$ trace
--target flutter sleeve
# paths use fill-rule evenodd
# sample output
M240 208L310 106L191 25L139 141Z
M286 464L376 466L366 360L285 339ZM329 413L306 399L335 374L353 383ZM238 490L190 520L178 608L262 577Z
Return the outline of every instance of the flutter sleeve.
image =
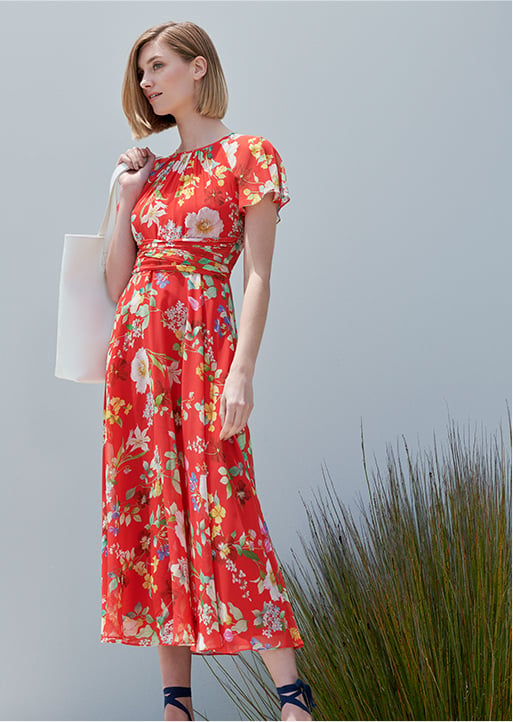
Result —
M238 149L237 168L239 191L239 209L244 214L247 207L257 204L269 192L273 193L272 200L278 205L277 214L277 224L280 220L280 210L290 199L287 183L286 174L282 159L278 152L270 142L264 138L248 136Z

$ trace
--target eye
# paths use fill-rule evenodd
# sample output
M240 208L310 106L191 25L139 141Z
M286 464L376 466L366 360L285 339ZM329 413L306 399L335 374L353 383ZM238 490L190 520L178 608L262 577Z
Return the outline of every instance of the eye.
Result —
M152 66L153 71L154 70L156 70L161 67L162 67L163 63L159 62L155 62Z

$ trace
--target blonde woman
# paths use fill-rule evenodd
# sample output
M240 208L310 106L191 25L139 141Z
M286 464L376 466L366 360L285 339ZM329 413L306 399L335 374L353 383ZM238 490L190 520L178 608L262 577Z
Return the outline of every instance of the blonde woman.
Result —
M109 349L105 391L103 478L102 641L158 648L164 694L165 719L192 719L191 654L232 654L251 649L260 653L278 689L283 719L311 720L311 689L297 677L294 649L303 646L256 494L248 421L253 405L252 378L268 309L272 255L279 210L289 199L282 157L267 139L233 132L222 122L227 106L227 87L217 52L205 31L191 22L170 23L151 28L138 38L130 53L123 84L123 107L135 139L176 126L182 142L169 156L156 158L149 148L130 148L118 158L130 167L120 178L120 194L116 225L106 265L107 286L118 308ZM240 252L244 251L244 297L237 334L229 277Z

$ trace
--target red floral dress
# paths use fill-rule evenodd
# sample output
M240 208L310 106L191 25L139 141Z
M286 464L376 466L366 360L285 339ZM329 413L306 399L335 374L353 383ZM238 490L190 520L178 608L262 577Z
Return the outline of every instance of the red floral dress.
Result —
M271 192L279 210L289 199L284 168L277 150L264 138L231 133L209 146L158 159L132 214L132 228L138 251L133 273L118 303L107 363L104 415L102 568L102 641L139 645L187 645L196 653L237 653L243 650L302 646L255 489L252 453L248 427L227 441L220 441L219 403L234 354L237 335L229 275L243 247L245 209Z

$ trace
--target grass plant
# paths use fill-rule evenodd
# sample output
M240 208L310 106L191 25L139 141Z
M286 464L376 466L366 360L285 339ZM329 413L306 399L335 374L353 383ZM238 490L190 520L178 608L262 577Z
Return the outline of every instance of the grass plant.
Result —
M303 555L293 554L294 563L282 566L295 615L306 647L298 653L299 674L311 684L317 704L316 717L327 720L511 720L511 532L510 443L506 444L501 431L491 436L468 429L462 434L453 422L449 424L447 442L440 447L435 438L433 450L411 454L405 439L397 449L387 448L386 469L368 473L364 450L363 459L369 497L365 504L361 499L357 517L342 504L329 473L324 469L324 485L305 506L309 524L309 537L300 537ZM258 656L242 656L232 661L232 672L215 660L208 664L236 703L244 720L280 719L274 687Z

